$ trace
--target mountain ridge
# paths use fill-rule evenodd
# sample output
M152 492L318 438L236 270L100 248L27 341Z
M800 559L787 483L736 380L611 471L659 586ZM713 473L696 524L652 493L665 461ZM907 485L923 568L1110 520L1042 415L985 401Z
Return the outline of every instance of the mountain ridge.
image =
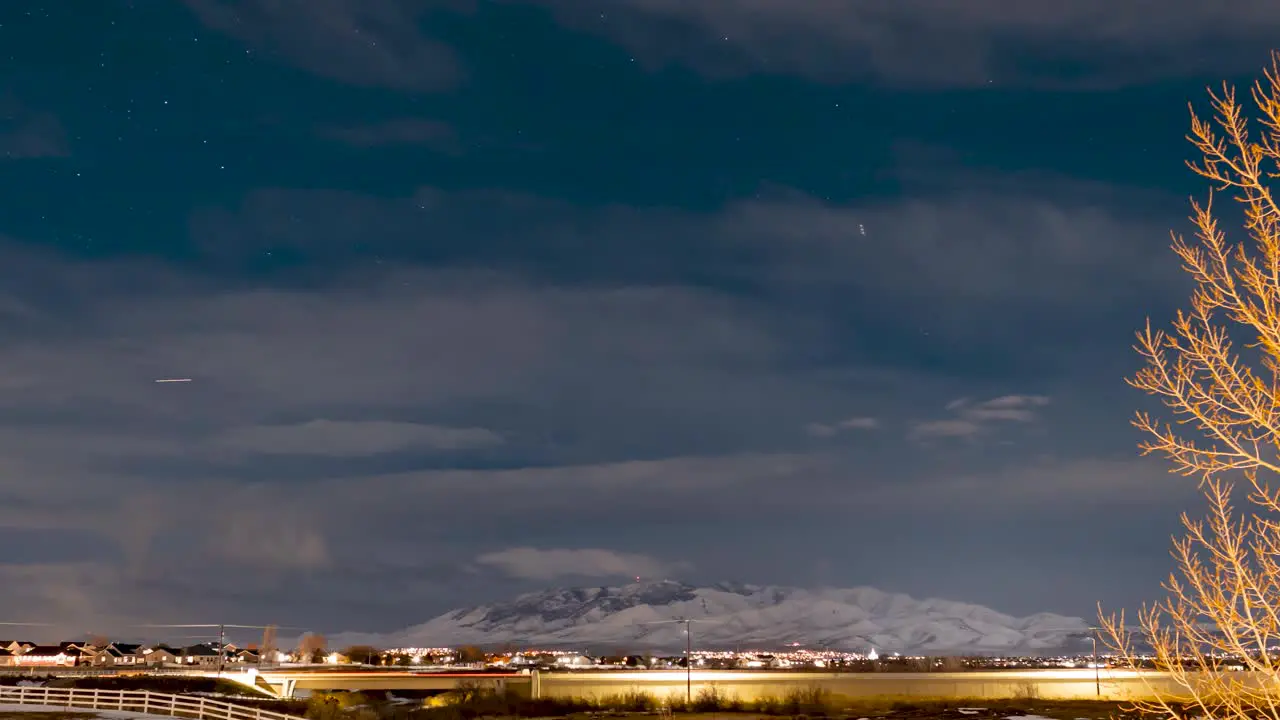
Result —
M809 589L783 586L718 583L704 587L665 579L614 586L560 588L525 593L505 602L456 608L420 624L378 636L345 633L333 638L337 644L374 644L386 647L435 647L464 645L569 648L590 651L680 651L685 645L684 620L692 620L694 646L703 649L776 649L796 645L845 651L953 654L1049 654L1055 651L1078 651L1091 626L1081 618L1042 612L1019 618L979 605L936 598L918 599L869 587Z

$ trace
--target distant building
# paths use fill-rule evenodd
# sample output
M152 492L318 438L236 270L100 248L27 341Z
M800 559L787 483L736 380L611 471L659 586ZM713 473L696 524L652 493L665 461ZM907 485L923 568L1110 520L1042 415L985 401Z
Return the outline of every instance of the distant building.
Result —
M209 645L203 644L197 644L182 649L181 660L183 664L203 667L218 666L222 660L220 652Z
M16 657L16 666L42 666L63 667L80 665L81 656L87 654L71 642L58 645L38 645L30 647Z
M179 662L179 651L163 645L141 649L140 653L143 663L152 667L175 664Z
M556 665L564 667L581 667L595 665L596 661L587 655L579 654L560 655L556 660Z

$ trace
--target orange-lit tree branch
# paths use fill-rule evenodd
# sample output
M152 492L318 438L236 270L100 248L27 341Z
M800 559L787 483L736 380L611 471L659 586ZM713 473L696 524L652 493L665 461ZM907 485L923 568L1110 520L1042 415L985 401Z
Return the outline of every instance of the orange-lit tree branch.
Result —
M1141 449L1169 457L1178 473L1197 477L1210 509L1203 519L1182 518L1187 533L1173 545L1176 570L1165 584L1168 598L1139 612L1139 634L1152 649L1145 658L1131 645L1123 614L1103 618L1104 637L1124 665L1136 669L1153 666L1172 675L1179 691L1170 693L1151 683L1154 699L1136 703L1141 709L1183 718L1182 705L1190 704L1190 713L1213 718L1280 718L1280 624L1280 490L1273 482L1280 472L1280 209L1269 184L1280 175L1280 56L1279 52L1252 91L1253 118L1231 87L1210 93L1214 117L1206 121L1193 112L1189 138L1201 157L1189 167L1214 185L1206 202L1193 202L1194 241L1174 234L1172 246L1195 285L1188 310L1180 311L1168 331L1142 330L1135 346L1145 363L1129 384L1158 398L1172 415L1172 422L1160 422L1140 412L1134 422L1148 437ZM1242 207L1244 223L1240 237L1229 241L1214 212L1214 194L1232 196ZM1229 665L1243 666L1244 672L1228 670ZM1245 478L1238 489L1232 477ZM1244 508L1232 505L1243 496Z

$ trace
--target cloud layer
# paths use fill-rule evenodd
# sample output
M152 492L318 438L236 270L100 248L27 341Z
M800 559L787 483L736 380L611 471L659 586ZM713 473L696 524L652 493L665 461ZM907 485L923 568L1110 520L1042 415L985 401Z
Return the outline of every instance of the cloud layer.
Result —
M611 37L653 67L682 62L712 77L789 73L831 83L871 80L925 87L981 87L989 85L1114 86L1176 76L1191 71L1233 72L1253 68L1268 49L1266 37L1280 25L1273 7L1261 0L1248 0L1221 7L1181 1L1156 6L1141 2L1118 5L1097 0L1062 3L1038 0L1013 4L992 0L954 4L932 0L813 1L801 3L777 3L766 0L709 0L695 4L674 0L623 0L601 13L568 0L544 0L568 25ZM1212 68L1192 48L1214 48Z
M482 554L476 558L475 562L520 579L548 582L560 581L566 578L653 578L662 577L672 570L688 570L680 564L669 564L643 554L626 553L602 549L539 549L527 547L518 547Z
M59 636L136 631L140 622L271 624L325 631L395 629L450 608L551 584L654 576L804 585L862 585L981 603L1012 613L1090 613L1099 599L1130 606L1149 598L1167 568L1166 538L1192 496L1157 463L1135 461L1127 415L1141 399L1125 389L1131 331L1185 294L1166 234L1186 192L1167 178L1181 171L1183 91L1162 81L1256 64L1278 21L1268 5L1036 3L665 1L188 0L180 5L112 5L101 18L51 6L10 37L21 66L0 96L0 175L6 202L0 216L0 466L1 617L53 623ZM1155 80L1142 94L1092 91Z

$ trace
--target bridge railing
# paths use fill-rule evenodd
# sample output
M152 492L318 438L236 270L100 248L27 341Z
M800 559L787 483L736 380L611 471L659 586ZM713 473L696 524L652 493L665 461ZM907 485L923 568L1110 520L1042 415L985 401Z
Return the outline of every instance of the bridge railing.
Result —
M199 720L302 720L295 716L263 709L224 702L209 698L140 691L36 687L0 687L0 704L15 704L103 710L116 710Z

